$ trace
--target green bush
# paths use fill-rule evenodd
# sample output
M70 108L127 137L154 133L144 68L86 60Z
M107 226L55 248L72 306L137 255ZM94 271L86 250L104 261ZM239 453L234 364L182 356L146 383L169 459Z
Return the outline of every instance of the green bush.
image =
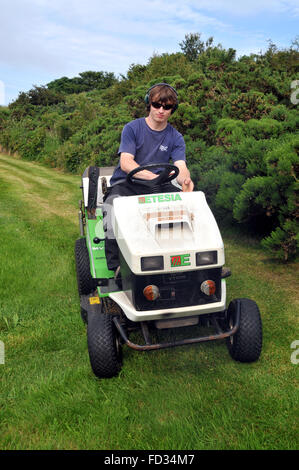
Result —
M283 133L284 129L282 123L273 119L267 118L263 118L259 120L255 119L251 119L246 123L245 128L245 135L252 136L257 139L277 138Z
M262 245L270 255L286 260L295 258L298 248L298 139L296 135L299 122L298 110L290 100L290 83L297 78L298 50L293 47L280 51L271 43L265 53L249 55L236 59L235 49L226 49L213 43L213 37L203 42L200 34L186 35L181 53L153 55L146 65L132 64L126 75L119 78L108 72L83 72L73 78L63 77L53 81L45 87L35 87L27 93L23 92L8 108L0 108L0 145L9 152L17 152L24 158L43 162L79 174L89 164L104 166L116 165L118 158L117 152L122 128L127 121L146 115L144 96L149 87L158 82L166 82L175 87L179 95L179 108L169 120L185 137L187 159L196 188L205 192L208 201L218 219L240 224L251 233L258 233L263 240Z
M55 164L58 168L65 169L70 172L77 173L80 168L83 168L89 165L90 158L90 154L87 153L86 148L82 145L75 145L68 141L57 149L54 155Z
M294 135L285 136L280 144L266 153L265 159L267 166L267 175L250 178L243 184L240 192L236 198L233 209L233 214L236 220L256 226L259 222L262 228L261 233L268 231L269 235L264 238L263 245L272 255L281 259L288 260L295 257L299 247L298 230L298 200L299 186L298 182L299 172L299 137Z
M288 261L295 258L298 252L299 242L299 224L297 221L293 221L287 220L281 227L277 227L269 236L264 238L261 243L263 247L271 256L279 259L283 261Z

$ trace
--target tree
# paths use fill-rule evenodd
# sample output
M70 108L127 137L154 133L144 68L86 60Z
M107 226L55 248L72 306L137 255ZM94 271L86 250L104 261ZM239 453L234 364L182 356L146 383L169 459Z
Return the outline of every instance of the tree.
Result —
M48 89L46 86L38 86L34 85L34 87L27 92L20 92L18 98L8 106L12 109L18 106L24 106L30 104L30 105L49 106L57 104L65 101L64 95L57 91Z
M206 47L210 47L213 41L212 37L207 40L206 44L200 39L201 35L201 33L191 33L185 35L185 40L184 40L178 45L182 48L181 49L186 56L191 62L196 60L197 59L199 54L205 51L205 45Z
M87 71L79 74L79 77L70 78L64 77L55 80L47 84L48 89L67 94L79 93L84 92L90 91L96 89L106 89L113 85L117 80L114 73L108 72L103 72Z
M79 74L80 77L79 82L85 89L85 91L89 91L93 89L105 89L111 86L117 81L114 73L109 72L101 72L87 71Z

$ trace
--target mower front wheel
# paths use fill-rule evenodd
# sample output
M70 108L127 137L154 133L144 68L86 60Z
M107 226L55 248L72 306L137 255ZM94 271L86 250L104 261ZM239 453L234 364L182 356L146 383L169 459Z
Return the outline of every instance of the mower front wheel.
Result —
M233 359L240 362L253 362L258 360L260 356L262 347L262 324L259 309L256 303L252 300L244 298L231 301L227 310L227 324L230 329L235 325L237 309L240 313L240 324L238 329L234 335L227 338L227 346L230 354Z
M87 337L89 356L92 369L95 375L99 378L110 378L116 376L120 372L122 364L122 350L120 338L113 321L113 317L111 314L99 312L92 314L88 314Z

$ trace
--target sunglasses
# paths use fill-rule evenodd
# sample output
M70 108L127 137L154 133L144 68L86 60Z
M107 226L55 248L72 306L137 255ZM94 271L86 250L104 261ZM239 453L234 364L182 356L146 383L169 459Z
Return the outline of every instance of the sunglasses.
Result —
M161 107L165 110L169 110L173 109L173 105L171 104L164 104L157 102L151 102L151 105L156 109L160 109Z

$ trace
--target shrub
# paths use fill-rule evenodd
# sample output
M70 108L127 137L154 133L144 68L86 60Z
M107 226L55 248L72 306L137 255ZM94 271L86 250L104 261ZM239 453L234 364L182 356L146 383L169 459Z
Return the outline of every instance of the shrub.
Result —
M281 227L277 227L269 236L263 239L261 243L263 247L270 255L283 261L287 261L291 260L295 258L298 252L299 244L299 225L297 221L292 221L288 220Z
M284 137L282 142L266 154L265 159L267 166L267 175L250 178L244 183L239 194L236 198L233 210L234 217L240 222L254 225L262 234L267 235L264 239L263 246L275 257L286 260L292 259L296 256L299 247L298 236L298 197L299 187L298 183L299 169L298 155L299 151L299 136L288 135Z
M245 135L254 137L258 139L276 138L283 133L284 129L283 124L280 122L270 118L263 118L259 120L255 119L251 119L246 123L245 130Z
M257 231L264 238L263 245L271 255L290 260L297 250L298 190L298 140L295 136L299 122L298 111L290 100L290 83L297 78L298 51L292 48L280 52L272 43L265 54L253 54L236 59L235 50L213 44L212 37L203 42L198 34L185 36L184 53L153 55L146 65L132 64L126 75L116 79L112 73L87 71L71 79L63 77L50 83L47 87L35 87L27 93L22 92L14 103L4 110L0 107L0 145L11 152L17 152L24 158L37 160L74 172L79 172L91 163L101 166L115 165L118 160L117 152L122 128L127 121L146 115L144 97L148 88L157 82L166 82L175 87L179 94L179 108L170 121L185 137L188 164L197 189L205 191L207 199L218 219L241 223L245 229Z

